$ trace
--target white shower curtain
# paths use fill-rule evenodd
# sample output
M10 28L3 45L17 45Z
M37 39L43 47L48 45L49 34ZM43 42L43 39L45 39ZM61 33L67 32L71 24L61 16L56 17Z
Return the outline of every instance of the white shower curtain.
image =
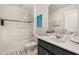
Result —
M28 42L33 39L29 39L30 35L31 35L29 25L28 23L16 22L5 21L4 26L0 26L0 30L1 34L0 35L1 39L0 40L0 54L3 55L1 54L14 55L18 55L16 54L20 55L24 55L27 54L27 47L26 49L25 44L28 44L25 42Z

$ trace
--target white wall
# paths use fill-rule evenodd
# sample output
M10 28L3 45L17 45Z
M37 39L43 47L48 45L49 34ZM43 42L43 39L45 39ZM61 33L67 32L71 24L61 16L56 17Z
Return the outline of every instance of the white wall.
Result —
M50 19L49 22L49 30L55 30L57 32L62 32L67 29L64 27L67 27L65 23L65 12L67 12L71 10L78 9L77 6L78 5L68 5L66 6L58 9L58 7L56 11L56 9L53 10L52 8L52 11L49 11L49 16L50 14L49 19ZM77 27L76 23L73 23L71 26L75 25L74 29L75 27L76 29L75 30L77 31ZM67 24L71 23L71 21L67 21L70 22ZM58 26L53 26L55 25L60 25ZM76 17L77 18L73 20L75 20L78 18ZM76 14L76 16L77 16L77 15ZM71 31L72 31L72 30L71 29Z
M9 5L0 5L0 17L7 19L16 20L22 20L23 22L25 16L27 18L24 20L28 20L30 18L28 17L29 13L28 10L25 10L21 8Z
M46 33L46 32L48 29L48 19L49 15L48 10L48 5L36 5L35 8L34 12L35 10L34 15L35 15L34 24L35 22L34 28L34 32L38 34L42 34ZM36 16L39 15L42 14L42 19L43 17L42 21L43 19L42 25L42 29L37 28L36 23Z
M77 23L78 29L78 35L79 33L79 5L77 6L78 8L78 12L77 10L78 14L77 16L78 20L77 22L78 24Z
M3 5L0 5L0 17L4 19L10 19L10 20L29 21L29 20L35 20L33 18L34 15L33 15L33 12L32 12L27 9L26 11L25 9L19 7L13 6L12 5L5 5L3 4ZM26 24L24 23L24 24L18 23L18 22L10 22L10 21L5 21L4 26L3 27L0 25L0 32L1 32L0 36L2 37L2 33L4 32L5 33L5 36L6 34L9 35L9 33L14 34L10 32L6 32L6 31L12 31L10 28L12 28L13 27L13 29L15 29L14 31L16 32L15 34L17 33L16 29L23 29L23 30L21 30L22 31L24 30L24 31L27 31L27 33L25 33L27 37L28 36L28 33L29 31L33 32L33 28L34 26L33 26L33 21L32 24L31 23L27 23ZM22 26L21 28L18 27L18 26ZM29 14L32 15L29 17ZM5 37L6 39L3 40L6 40L7 38ZM27 17L24 19L24 17ZM23 34L20 32L20 34ZM11 37L13 39L13 37ZM16 39L18 39L17 37ZM24 26L25 26L25 29ZM6 30L6 31L3 30ZM28 31L28 30L30 30ZM2 38L1 39L2 40ZM31 13L32 13L32 14ZM16 27L17 26L17 27ZM24 32L23 32L24 33ZM22 35L23 36L23 35ZM8 36L7 36L8 37Z

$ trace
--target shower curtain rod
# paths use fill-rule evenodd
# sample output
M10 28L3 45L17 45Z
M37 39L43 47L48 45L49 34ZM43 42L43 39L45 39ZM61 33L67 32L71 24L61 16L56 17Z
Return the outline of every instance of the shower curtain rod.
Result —
M17 22L29 23L33 22L34 21L30 21L26 22L28 21L23 21L15 20L5 19L1 19L5 21Z

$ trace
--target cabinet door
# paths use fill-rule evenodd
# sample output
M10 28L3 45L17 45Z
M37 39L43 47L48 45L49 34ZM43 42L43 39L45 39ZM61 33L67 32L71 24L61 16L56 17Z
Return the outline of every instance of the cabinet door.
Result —
M44 41L40 39L38 41L38 45L39 45L46 49L48 52L49 54L49 52L53 55L72 55L76 53L73 53L64 49L54 45ZM37 49L39 50L41 49ZM39 52L40 51L38 51L38 52Z
M43 48L40 46L38 46L38 55L48 55L48 51L47 51Z

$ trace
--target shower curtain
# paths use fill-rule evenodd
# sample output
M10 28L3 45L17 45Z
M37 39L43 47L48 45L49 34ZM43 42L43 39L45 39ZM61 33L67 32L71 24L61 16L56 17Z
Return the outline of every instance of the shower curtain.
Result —
M7 55L27 55L27 50L28 48L24 45L26 44L32 40L34 39L30 39L31 35L30 26L28 23L16 22L5 21L4 26L0 26L0 33L1 31L0 35L1 39L0 40L0 54L2 55L6 54ZM36 47L36 45L33 46Z

